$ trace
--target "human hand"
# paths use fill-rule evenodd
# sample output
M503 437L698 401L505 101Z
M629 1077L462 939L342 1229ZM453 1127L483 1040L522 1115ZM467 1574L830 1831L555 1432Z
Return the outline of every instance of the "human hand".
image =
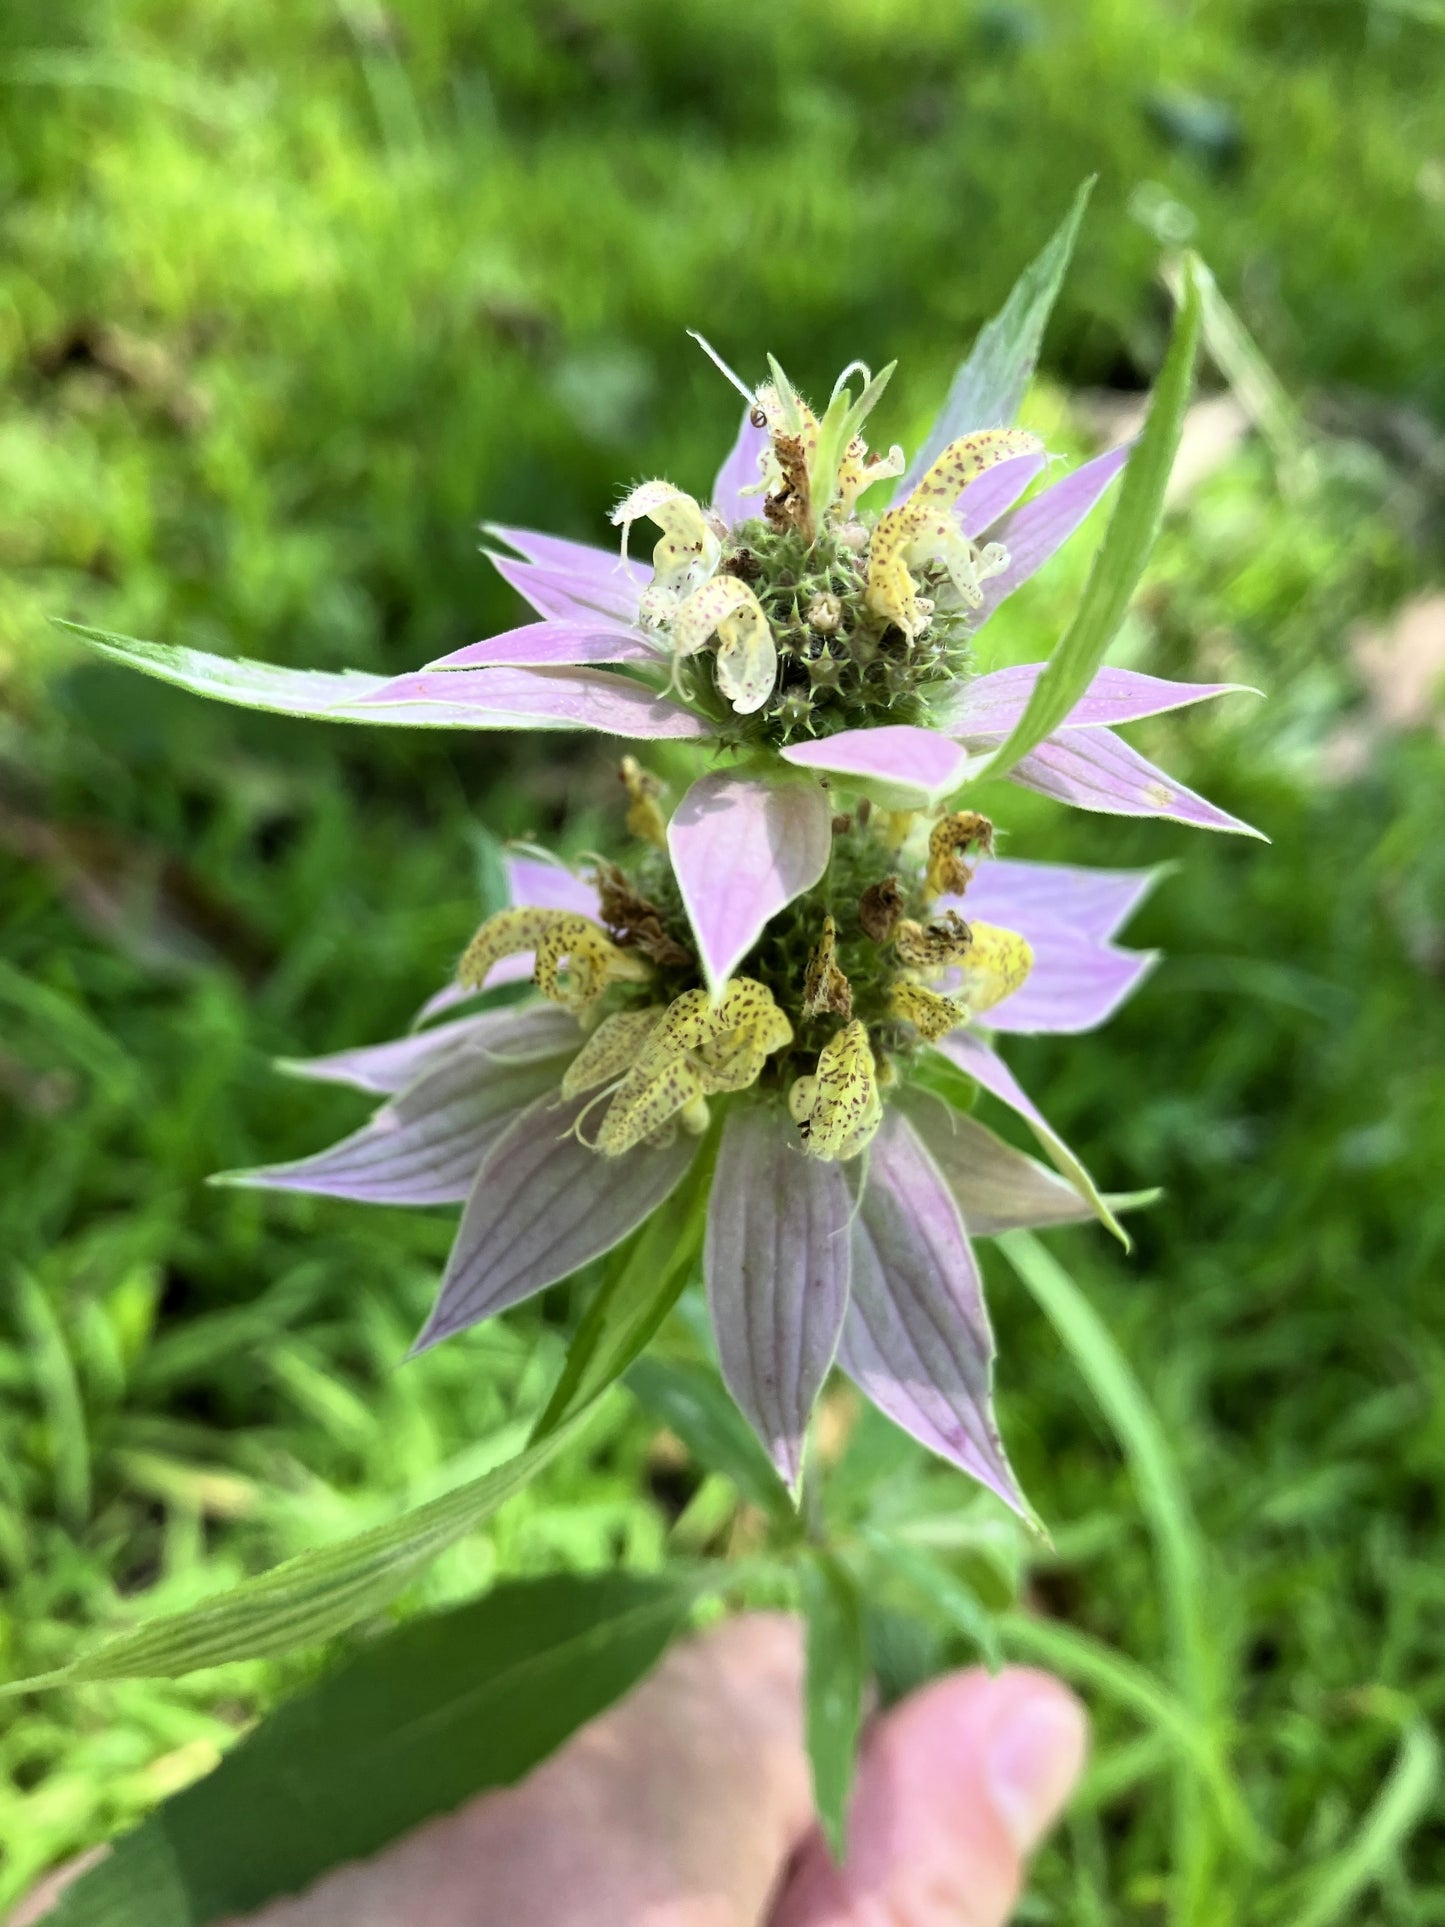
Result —
M959 1672L926 1686L876 1721L864 1743L851 1815L847 1864L837 1869L813 1821L801 1712L802 1649L799 1626L784 1615L754 1614L730 1620L675 1648L650 1678L516 1786L479 1796L454 1813L419 1828L372 1859L332 1871L307 1892L248 1917L249 1927L904 1927L1003 1927L1018 1894L1024 1859L1051 1825L1079 1774L1086 1748L1085 1719L1076 1699L1046 1675L1024 1670Z

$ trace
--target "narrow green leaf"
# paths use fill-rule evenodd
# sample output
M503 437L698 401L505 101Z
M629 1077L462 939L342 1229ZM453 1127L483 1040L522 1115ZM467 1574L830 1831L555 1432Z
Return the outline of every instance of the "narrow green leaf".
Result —
M767 360L778 402L780 426L785 434L796 436L801 433L803 423L796 393L788 377L774 356L768 352Z
M500 1467L374 1529L305 1553L186 1612L161 1616L113 1639L56 1673L0 1687L1 1696L63 1683L134 1677L171 1677L234 1660L275 1654L332 1637L384 1604L436 1555L481 1523L518 1492L569 1443L595 1409L592 1402L580 1408L543 1439Z
M1004 1615L996 1622L1002 1643L1010 1656L1042 1665L1122 1707L1139 1718L1207 1783L1222 1823L1239 1849L1257 1858L1262 1850L1259 1830L1244 1802L1240 1787L1215 1743L1184 1703L1143 1666L1067 1623L1020 1612Z
M818 1818L835 1859L841 1861L846 1849L847 1808L855 1774L865 1676L865 1649L862 1605L855 1583L846 1568L831 1554L814 1550L801 1570L806 1639L806 1734Z
M1064 720L1087 689L1127 611L1155 541L1162 515L1164 496L1191 396L1201 325L1201 292L1192 257L1186 257L1184 295L1144 428L1126 466L1110 521L1073 619L1037 681L1024 712L1007 739L975 773L993 778L1004 774Z
M412 1828L488 1788L511 1784L632 1686L655 1662L687 1612L693 1589L663 1579L616 1573L589 1578L566 1575L499 1586L479 1602L412 1622L381 1638L314 1687L288 1702L238 1745L207 1778L171 1799L66 1894L51 1919L56 1927L195 1927L300 1891L333 1867L373 1854Z
M1302 412L1278 378L1204 263L1195 259L1192 269L1201 289L1203 345L1243 409L1270 447L1282 487L1288 492L1299 492L1314 480L1318 467ZM1176 301L1184 299L1187 265L1174 258L1165 265L1165 279Z
M810 494L814 515L820 526L836 495L839 466L852 440L856 437L883 393L897 365L895 360L868 382L855 403L846 387L837 388L819 425L816 446L810 472Z
M1028 1232L1001 1234L996 1243L1055 1328L1080 1369L1123 1448L1154 1544L1160 1571L1175 1684L1196 1727L1217 1757L1217 1769L1205 1776L1186 1766L1176 1775L1174 1861L1178 1895L1175 1917L1182 1924L1204 1919L1217 1850L1213 1811L1201 1800L1203 1781L1229 1775L1221 1734L1224 1719L1221 1680L1224 1669L1210 1627L1202 1538L1184 1485L1162 1429L1116 1341L1091 1304L1047 1250Z
M1399 1849L1427 1813L1441 1779L1441 1746L1423 1720L1415 1720L1406 1728L1399 1752L1384 1786L1349 1846L1312 1878L1310 1900L1289 1910L1289 1927L1328 1927L1351 1916L1346 1912L1389 1866Z
M611 1259L605 1278L580 1320L555 1389L531 1436L534 1442L547 1436L569 1416L601 1395L641 1355L686 1286L700 1252L716 1144L715 1136L700 1151L682 1184Z
M712 1367L676 1360L653 1358L639 1359L627 1373L625 1382L647 1412L674 1431L698 1462L708 1470L721 1472L736 1485L740 1493L780 1523L795 1523L796 1515L791 1498L762 1447Z
M969 355L955 375L941 411L898 489L903 498L947 445L957 437L982 428L1012 426L1036 366L1044 332L1075 245L1094 182L1092 176L1081 184L1068 213L1042 251L1022 274L999 312L982 328Z

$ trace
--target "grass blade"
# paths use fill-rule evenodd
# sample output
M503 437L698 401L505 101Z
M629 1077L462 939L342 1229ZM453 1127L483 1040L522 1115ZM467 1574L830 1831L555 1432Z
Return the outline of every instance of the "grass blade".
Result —
M1243 1800L1239 1785L1210 1738L1186 1706L1145 1668L1072 1626L1023 1613L1010 1613L994 1620L996 1633L1009 1655L1036 1662L1108 1698L1143 1720L1177 1757L1187 1760L1208 1784L1220 1816L1238 1847L1258 1858L1264 1849L1258 1829Z
M1185 1488L1159 1423L1107 1326L1062 1268L1032 1235L1013 1231L996 1241L1071 1353L1123 1448L1157 1554L1176 1685L1192 1722L1218 1761L1211 1778L1229 1773L1219 1734L1223 1716L1217 1680L1218 1664L1208 1628L1201 1538ZM1174 1918L1185 1927L1205 1918L1218 1848L1210 1808L1203 1800L1201 1774L1192 1766L1180 1768L1175 1785L1175 1871Z
M1191 396L1201 328L1201 284L1191 255L1183 263L1184 291L1170 344L1154 393L1148 419L1125 469L1104 540L1096 556L1075 616L1035 685L1025 711L1006 740L977 773L1000 777L1062 723L1089 685L1125 615L1154 544L1162 516L1164 497Z
M1441 1758L1439 1743L1423 1720L1412 1721L1405 1729L1402 1744L1385 1783L1349 1846L1312 1878L1313 1894L1304 1904L1288 1911L1289 1927L1332 1927L1383 1871L1428 1810L1440 1780Z

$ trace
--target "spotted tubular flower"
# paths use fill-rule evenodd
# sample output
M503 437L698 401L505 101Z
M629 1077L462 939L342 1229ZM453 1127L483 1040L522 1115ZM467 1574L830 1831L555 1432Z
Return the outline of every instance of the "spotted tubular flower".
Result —
M1100 872L981 856L961 895L930 892L930 824L918 819L900 846L897 823L865 808L832 824L823 880L779 918L717 994L701 981L678 875L649 837L628 870L602 864L586 879L533 853L507 859L511 906L488 918L462 959L461 980L429 1004L411 1036L286 1067L382 1095L381 1110L339 1145L294 1163L229 1174L226 1182L389 1203L463 1203L462 1220L420 1348L431 1345L531 1296L612 1248L664 1203L703 1151L713 1161L702 1261L720 1361L728 1384L784 1477L797 1488L810 1412L835 1362L903 1428L1026 1512L991 1414L992 1343L971 1239L1010 1228L1116 1217L1081 1165L1019 1087L977 1020L994 1031L1083 1031L1101 1023L1138 984L1153 959L1115 946L1114 935L1150 886L1152 873ZM1025 1119L1055 1169L1017 1151L937 1091L963 1087L958 1069ZM458 1013L462 1001L526 979L537 995L524 1003ZM881 921L874 912L889 883L900 912Z

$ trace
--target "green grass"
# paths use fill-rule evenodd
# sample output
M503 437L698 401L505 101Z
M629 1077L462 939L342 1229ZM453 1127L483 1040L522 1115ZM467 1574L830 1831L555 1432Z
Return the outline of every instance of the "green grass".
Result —
M1101 1735L1087 1796L1039 1868L1026 1920L1425 1924L1445 1920L1445 1858L1421 1820L1445 1682L1445 1581L1440 1577L1442 1120L1443 744L1427 730L1385 740L1360 777L1325 781L1319 748L1359 696L1345 645L1438 567L1441 379L1431 295L1444 218L1428 117L1443 37L1422 8L1232 0L1175 13L1138 4L729 6L602 5L275 12L119 0L109 9L9 7L0 28L0 370L0 932L0 1657L8 1676L46 1671L145 1606L168 1609L481 1470L521 1441L559 1366L568 1293L399 1369L449 1239L449 1218L206 1189L209 1171L301 1153L360 1118L359 1100L274 1075L267 1060L391 1034L441 979L479 916L490 831L601 841L616 792L600 755L340 731L221 711L78 660L47 616L324 666L405 667L513 615L474 549L483 515L597 536L621 486L656 470L701 488L734 424L734 400L682 333L695 324L749 369L769 347L816 395L852 355L902 359L878 427L914 440L955 359L1092 168L1102 177L1030 415L1071 447L1082 436L1067 391L1147 379L1165 336L1148 216L1170 200L1291 391L1337 430L1316 489L1282 493L1266 453L1248 445L1173 519L1115 656L1162 674L1228 676L1272 693L1151 723L1140 743L1274 838L1271 847L1072 816L1007 791L1011 848L1088 862L1177 863L1130 936L1167 954L1140 997L1098 1038L1025 1044L1011 1058L1107 1186L1166 1185L1128 1260L1084 1231L1049 1239L1077 1289L1036 1299L1001 1259L989 1261L1005 1435L1055 1547L1029 1553L1004 1643L1082 1681ZM0 1897L151 1807L318 1656L173 1682L84 1687L19 1703L0 1729ZM619 1394L604 1425L409 1591L402 1608L467 1597L496 1573L633 1563L728 1539L736 1507L719 1481L653 1447L651 1423ZM919 1532L1004 1605L1019 1544L865 1424L835 1477L916 1505ZM1087 564L1073 554L1017 599L986 637L1005 659L1037 659L1068 622ZM891 1685L970 1647L942 1614L921 1646L879 1604L872 1649Z

